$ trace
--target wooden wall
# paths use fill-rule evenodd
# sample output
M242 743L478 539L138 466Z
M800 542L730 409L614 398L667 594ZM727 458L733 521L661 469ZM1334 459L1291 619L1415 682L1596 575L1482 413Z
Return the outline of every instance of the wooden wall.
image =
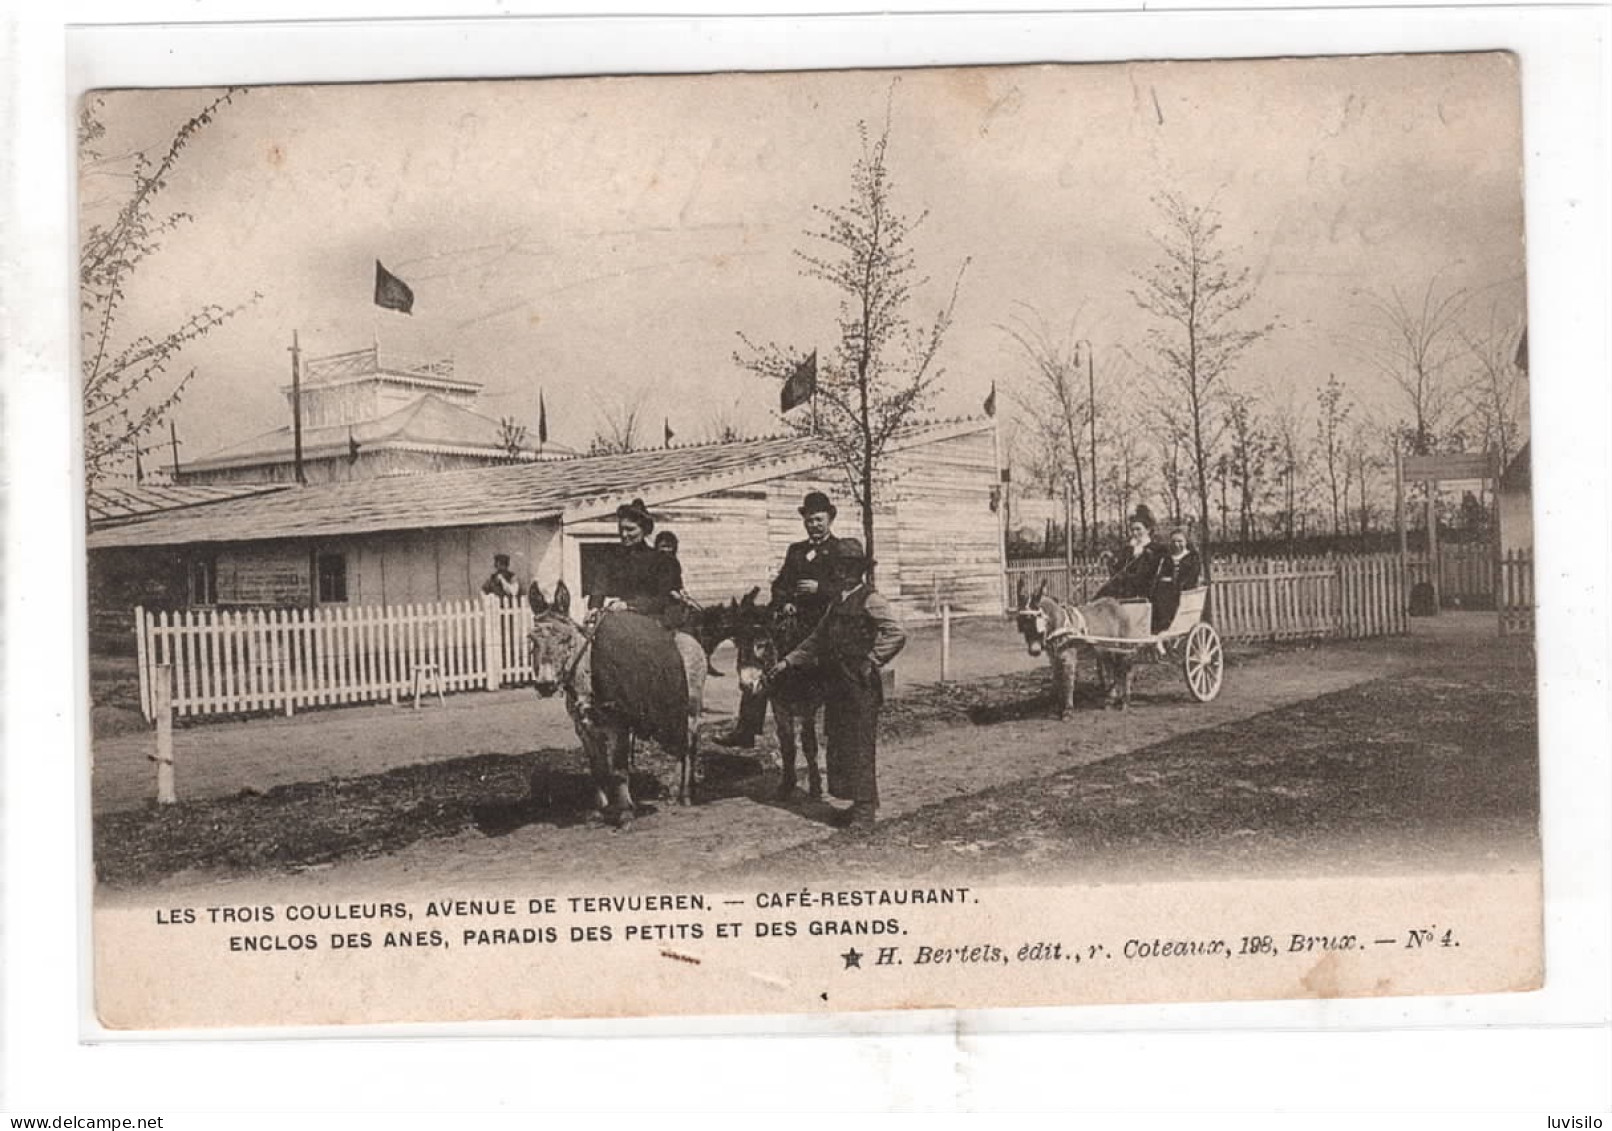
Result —
M1003 606L997 517L990 509L990 490L995 474L991 433L983 432L910 449L895 456L875 514L877 585L909 619L938 618L937 598L960 614L999 613ZM783 476L737 490L719 491L655 508L658 530L669 529L678 535L685 582L694 599L707 603L725 601L759 585L764 601L789 544L806 537L798 509L808 491L823 490L839 507L834 533L862 538L860 510L850 502L843 475L832 468ZM566 525L567 543L615 540L615 520L604 518ZM572 550L567 560L568 584L576 585L578 555Z
M217 580L217 603L227 606L270 607L296 607L309 605L312 592L311 558L307 546L296 542L272 542L224 546L216 552Z
M1502 553L1530 552L1533 548L1533 524L1531 492L1502 489L1498 494L1498 509L1500 548Z
M307 607L314 591L312 558L319 553L340 553L346 558L348 605L400 605L479 596L481 585L492 572L495 553L509 553L512 568L524 586L535 573L544 576L545 556L557 551L554 523L527 523L498 526L457 528L231 545L216 550L219 605L252 607ZM191 554L210 552L198 547Z
M991 509L991 491L996 475L991 432L985 431L908 449L892 460L893 480L891 488L897 518L899 574L893 578L882 565L878 584L910 616L939 616L939 604L949 604L956 614L995 614L1003 611L1002 568L998 514ZM877 555L884 562L890 558L881 550Z

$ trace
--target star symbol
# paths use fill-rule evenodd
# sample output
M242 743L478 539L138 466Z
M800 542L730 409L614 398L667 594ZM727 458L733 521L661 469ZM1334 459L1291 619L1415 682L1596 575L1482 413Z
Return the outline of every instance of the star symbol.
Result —
M841 955L845 965L845 969L857 968L861 969L861 960L864 955L860 952L853 948Z

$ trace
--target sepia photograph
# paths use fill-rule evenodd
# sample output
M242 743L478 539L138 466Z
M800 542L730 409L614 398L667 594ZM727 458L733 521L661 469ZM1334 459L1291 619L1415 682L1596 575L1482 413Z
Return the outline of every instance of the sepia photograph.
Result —
M1545 985L1522 99L1517 56L1498 52L324 85L92 90L78 106L78 313L87 614L94 1011L108 1031L1497 993Z

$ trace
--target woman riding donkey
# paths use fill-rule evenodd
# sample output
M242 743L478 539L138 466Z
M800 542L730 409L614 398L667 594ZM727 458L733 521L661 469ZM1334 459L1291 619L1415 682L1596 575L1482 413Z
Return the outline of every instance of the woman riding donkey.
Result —
M535 620L531 640L538 693L548 696L563 685L569 709L589 757L601 801L621 824L631 819L632 805L627 780L630 734L646 735L683 758L677 800L689 803L696 774L696 729L706 669L706 653L690 635L672 630L681 607L675 596L682 582L675 558L652 548L646 540L655 522L640 498L617 509L619 547L606 564L603 582L590 599L595 611L584 634L568 618L569 596L557 585L553 604L545 600L535 584L530 591Z

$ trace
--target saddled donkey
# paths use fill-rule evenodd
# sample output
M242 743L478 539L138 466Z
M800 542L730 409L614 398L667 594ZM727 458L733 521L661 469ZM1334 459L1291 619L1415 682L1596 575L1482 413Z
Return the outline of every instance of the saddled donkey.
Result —
M1046 652L1053 671L1055 701L1058 705L1060 718L1067 719L1073 711L1077 648L1091 647L1078 640L1082 637L1126 638L1133 635L1134 617L1127 614L1125 606L1132 603L1105 597L1077 606L1068 606L1045 595L1046 581L1041 582L1033 596L1027 596L1027 587L1021 577L1018 588L1015 621L1032 657ZM1107 692L1107 706L1129 708L1134 652L1130 648L1093 648L1100 689Z
M816 800L823 798L823 781L820 767L817 718L825 703L822 683L813 673L787 668L776 680L764 686L763 675L803 641L814 626L796 613L772 612L764 608L753 608L754 590L744 604L753 611L745 626L734 637L738 653L737 670L742 691L766 695L771 705L783 765L776 798L788 801L796 792L797 739L806 760L809 798Z
M584 751L601 813L619 827L629 826L635 813L629 782L633 733L634 705L597 701L591 685L593 639L570 617L570 595L563 581L556 584L552 601L545 599L535 582L529 592L534 618L528 639L536 692L546 699L561 690ZM678 804L691 804L697 771L698 731L707 666L706 653L692 637L679 632L674 638L686 681L686 705L682 723L672 732L655 735L669 752L679 756ZM604 617L636 615L605 612Z

